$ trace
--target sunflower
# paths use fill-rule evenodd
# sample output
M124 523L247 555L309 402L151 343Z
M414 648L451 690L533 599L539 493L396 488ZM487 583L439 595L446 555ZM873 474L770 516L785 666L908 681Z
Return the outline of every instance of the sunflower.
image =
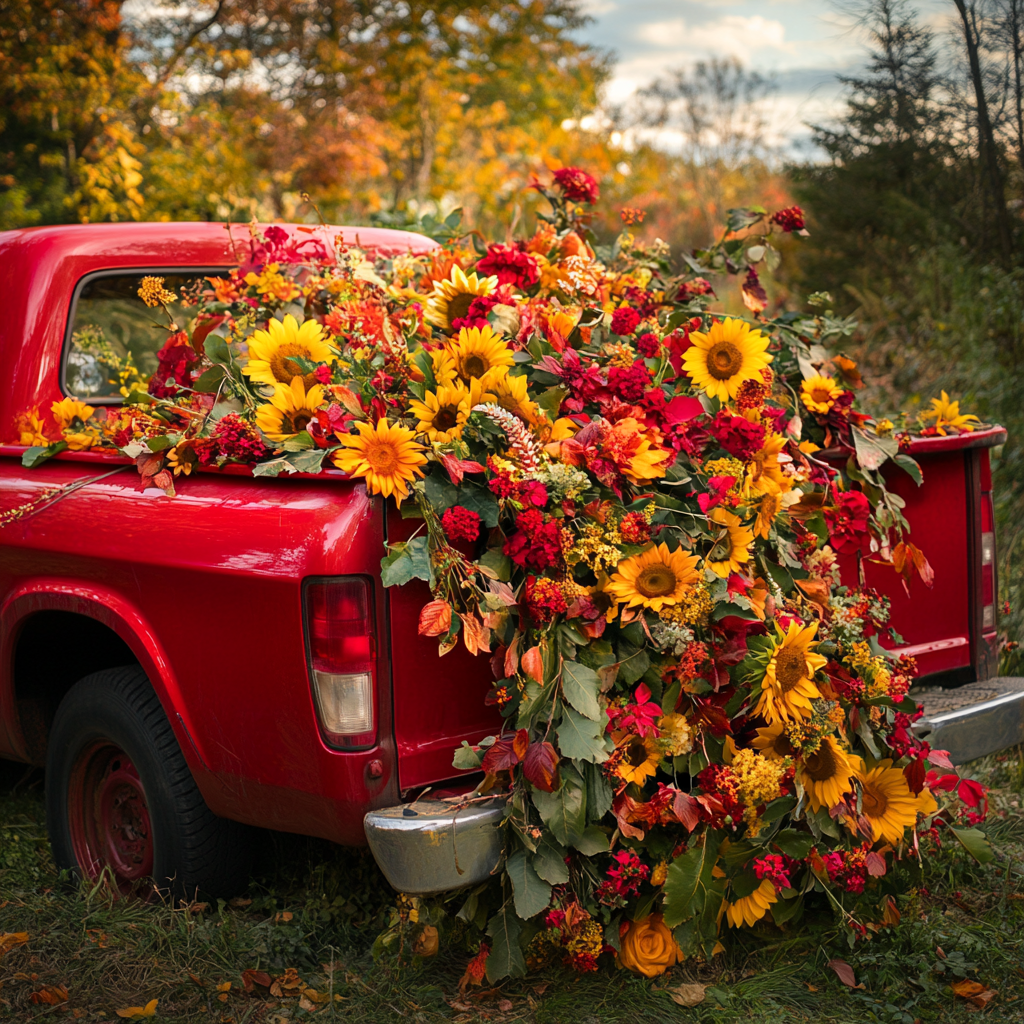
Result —
M355 423L359 434L342 436L341 442L345 449L336 451L332 457L334 465L353 476L365 478L372 494L383 494L385 498L394 496L398 506L409 494L408 484L423 473L421 468L427 460L423 447L414 440L415 431L400 425L390 425L385 418L380 418L375 426L366 422Z
M664 542L619 562L611 582L606 589L620 602L625 602L628 607L642 606L658 612L664 605L674 605L690 591L700 578L696 568L699 558L679 549L671 552Z
M778 494L786 493L793 488L792 480L783 473L779 456L791 462L790 456L782 454L788 440L781 434L768 434L762 447L753 457L748 464L743 490L744 495Z
M472 401L469 390L460 382L451 386L439 386L435 392L426 392L423 402L413 398L410 402L410 410L419 420L417 432L426 434L430 441L443 443L451 441L461 436L463 427L472 409Z
M657 741L652 737L644 738L637 735L630 735L620 748L621 758L615 770L619 778L642 786L648 778L654 776L662 757Z
M921 421L934 419L934 428L938 434L945 436L946 432L944 428L949 427L958 432L970 432L980 425L980 421L978 417L972 414L960 414L959 409L959 401L950 401L947 391L942 390L939 398L930 399L932 408L920 414Z
M811 412L826 415L834 405L836 401L843 393L843 389L838 386L835 379L818 374L804 380L801 384L801 399L805 407Z
M536 423L538 415L538 406L528 398L528 381L526 375L514 376L506 374L491 382L488 388L494 395L493 401L503 408L529 423Z
M845 794L853 789L853 778L858 767L831 735L822 738L817 752L805 757L799 775L807 795L811 811L827 810L839 803Z
M870 770L862 769L856 773L861 786L861 812L871 825L874 842L881 838L891 843L898 843L903 837L905 829L916 824L920 798L911 792L902 769L892 768L890 759L886 759Z
M326 395L323 387L317 384L306 390L301 376L295 376L289 385L274 383L274 393L268 402L259 406L256 412L256 425L271 441L282 442L294 437L303 430L315 416L315 410L324 402Z
M740 517L719 506L708 515L710 520L722 527L713 545L706 558L706 566L720 577L725 578L734 572L740 572L744 563L749 561L749 548L753 540L753 530L741 525Z
M751 745L772 760L781 760L787 757L794 757L797 752L790 741L785 729L785 723L781 718L770 725L758 729Z
M736 927L743 925L750 927L766 915L771 905L779 901L774 884L766 877L755 890L747 896L740 898L733 902L726 902L726 916L729 926Z
M472 302L476 297L490 295L497 287L499 282L497 276L481 277L474 273L468 275L456 264L447 280L435 281L432 294L428 297L424 312L424 319L432 325L446 331L451 329L451 321L466 317Z
M467 383L474 379L484 380L489 383L505 375L514 362L512 350L488 325L481 328L464 328L460 330L456 339L448 344L447 350L452 359L457 376Z
M293 315L287 314L282 322L271 318L267 330L256 330L248 340L249 358L242 370L253 382L270 385L278 383L289 385L296 376L300 376L306 389L312 389L318 381L312 372L307 372L297 360L313 363L331 363L335 357L324 339L321 325L314 320L306 320L300 327Z
M791 622L784 637L778 637L762 683L763 689L754 713L764 716L769 725L779 720L794 720L810 717L812 710L811 701L820 697L820 692L812 680L815 673L827 663L827 659L808 650L817 630L816 621L802 628L798 622Z
M774 359L767 351L770 338L741 320L728 318L723 321L715 321L707 333L699 332L691 333L689 337L692 345L683 355L684 369L695 386L723 401L734 399L744 380L761 380L760 371Z

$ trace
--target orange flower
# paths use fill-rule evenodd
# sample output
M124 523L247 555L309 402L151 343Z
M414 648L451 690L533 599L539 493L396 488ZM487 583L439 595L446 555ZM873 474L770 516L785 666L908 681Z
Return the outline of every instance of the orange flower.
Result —
M649 978L656 977L684 959L684 954L675 941L669 928L665 925L661 914L652 914L642 920L630 922L627 931L622 937L617 959L621 966Z

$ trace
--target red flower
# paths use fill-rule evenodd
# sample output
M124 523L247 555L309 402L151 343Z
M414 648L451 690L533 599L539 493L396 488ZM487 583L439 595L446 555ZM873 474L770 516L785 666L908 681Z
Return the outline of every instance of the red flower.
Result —
M676 299L676 303L685 303L698 296L710 295L714 296L715 294L711 285L706 279L698 277L691 281L682 283L677 294Z
M561 539L558 524L553 522L545 523L543 515L537 509L526 509L517 516L516 521L518 529L504 544L504 552L519 566L542 570L557 563L561 556Z
M460 506L455 506L446 510L442 516L442 526L447 537L454 542L464 541L474 542L479 538L480 524L480 517L478 513Z
M597 181L590 175L579 168L573 167L567 167L554 171L554 182L561 190L566 199L572 202L583 203L590 205L594 204L599 197L599 189Z
M521 289L527 289L539 283L539 267L536 259L532 254L522 251L515 244L509 245L496 244L490 246L486 254L477 264L477 272L489 276L497 276L499 283Z
M199 357L189 342L186 332L180 331L169 336L158 353L158 368L151 378L148 387L148 393L158 398L172 398L179 392L179 385L190 388L193 383L192 369L199 361Z
M268 452L255 427L246 422L236 413L229 413L218 421L210 437L198 447L199 460L203 465L208 465L220 459L246 463L255 463Z
M536 623L540 624L549 622L557 615L566 612L567 606L561 590L555 582L544 577L527 576L523 600L528 615Z
M761 880L767 878L779 889L791 888L791 882L788 872L786 863L782 856L775 854L769 854L754 859L754 872L757 878Z
M451 329L456 330L464 328L482 328L488 324L487 317L493 307L498 304L498 299L494 296L475 296L471 301L465 316L453 318L451 322Z
M619 335L630 335L635 331L641 320L640 314L634 309L627 306L616 308L612 315L611 328L612 332Z
M870 503L864 494L858 491L839 493L834 508L824 508L824 514L828 528L830 541L834 549L841 552L853 551L859 544L860 538L866 533L871 509Z
M650 333L644 333L636 342L636 348L644 358L654 358L658 356L661 350L660 342L656 334Z
M635 363L627 368L613 366L608 371L608 385L610 390L625 402L634 403L642 399L651 382L650 374L646 366L641 363Z
M794 206L780 210L771 216L771 222L776 224L786 233L803 230L805 226L804 214L802 208L798 206Z
M645 544L650 538L650 525L641 513L633 511L626 514L620 524L620 532L624 540L630 544Z
M741 461L749 462L764 445L766 430L760 422L752 422L741 416L730 415L726 410L719 411L711 425L711 432L723 449Z
M650 868L642 863L636 852L629 850L621 850L614 855L615 865L607 870L607 876L611 880L612 886L617 894L624 897L635 895L638 891L641 883L650 876Z
M609 728L632 731L643 737L656 735L658 731L654 720L661 717L663 713L661 707L650 700L651 692L645 683L641 683L634 694L634 702L619 706L612 705L606 710L609 717Z

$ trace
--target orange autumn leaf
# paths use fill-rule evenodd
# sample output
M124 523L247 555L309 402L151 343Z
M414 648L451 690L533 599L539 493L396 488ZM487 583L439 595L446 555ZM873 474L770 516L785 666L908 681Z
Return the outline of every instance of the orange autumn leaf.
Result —
M144 1007L134 1006L116 1010L116 1014L120 1017L127 1019L139 1019L156 1016L158 1003L158 999L154 998L148 1002Z
M68 1000L68 991L66 987L59 985L44 985L30 995L30 1000L33 1004L60 1005Z
M522 669L526 672L527 676L535 682L542 685L544 672L543 667L543 659L540 646L535 646L528 649L523 655L520 662Z
M996 991L979 982L963 979L953 983L951 987L955 995L965 999L978 1009L984 1009L987 1005L996 995Z
M29 933L25 932L11 933L3 932L0 936L0 960L6 954L15 948L25 944L29 941Z
M840 373L845 384L849 387L856 389L863 387L864 383L860 372L855 361L844 356L840 355L832 356L832 361Z
M472 654L490 652L491 645L489 632L476 615L471 612L461 614L463 629L463 640L468 651Z
M420 635L431 636L440 636L448 633L450 629L452 611L449 603L441 598L430 602L423 607L420 613L418 631Z

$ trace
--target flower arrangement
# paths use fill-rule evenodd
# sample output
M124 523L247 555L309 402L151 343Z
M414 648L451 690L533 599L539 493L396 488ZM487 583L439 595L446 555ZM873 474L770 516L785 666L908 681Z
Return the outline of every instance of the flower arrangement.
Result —
M45 416L27 410L20 427L28 465L64 449L113 448L136 460L142 485L167 489L201 467L248 463L257 476L338 468L423 522L413 539L393 546L381 564L384 585L425 578L433 590L418 627L446 653L459 643L489 657L504 731L455 752L454 768L483 775L475 794L505 796L505 861L491 881L457 897L479 944L465 981L493 980L555 959L589 972L605 957L650 978L690 955L711 956L734 929L795 923L810 905L829 905L854 937L892 921L893 861L922 857L942 826L981 858L984 792L927 766L953 767L912 733L914 661L887 653L887 599L840 576L840 563L859 548L928 584L930 571L881 472L888 463L921 479L902 432L855 409L858 368L836 348L856 325L827 312L828 296L811 296L812 311L771 314L760 277L778 265L777 234L805 233L802 210L733 209L723 237L674 266L664 243L643 244L626 229L612 246L598 246L586 226L599 184L579 168L564 168L536 187L552 204L531 238L489 245L472 236L452 237L427 254L372 260L357 248L252 226L249 262L190 296L197 310L189 333L169 319L156 374L144 381L127 365L116 367L125 404L103 411L66 397ZM943 393L922 420L923 432L972 430L977 423ZM737 275L747 318L707 312L715 297L709 277ZM139 294L155 310L178 298L150 277ZM415 911L432 932L419 946L436 949L440 916ZM642 222L642 211L628 210L625 225Z

